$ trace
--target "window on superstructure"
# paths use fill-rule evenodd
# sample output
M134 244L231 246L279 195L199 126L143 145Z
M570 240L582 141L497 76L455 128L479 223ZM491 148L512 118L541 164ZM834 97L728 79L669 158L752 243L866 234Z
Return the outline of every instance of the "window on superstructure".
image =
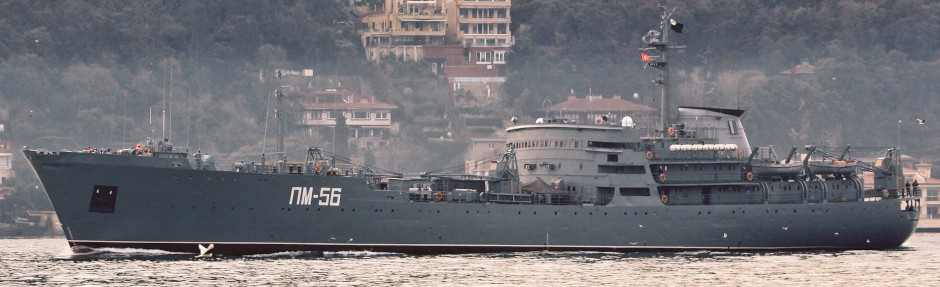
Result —
M618 160L618 154L608 154L607 157L607 161L610 162L617 162Z
M940 200L940 197L938 197L938 190L934 189L935 190L927 190L926 195L926 200L929 201L935 201Z
M729 131L731 135L736 135L737 133L735 122L734 120L729 120L728 123Z
M620 195L623 196L650 196L650 189L648 188L625 187L624 187L620 187Z

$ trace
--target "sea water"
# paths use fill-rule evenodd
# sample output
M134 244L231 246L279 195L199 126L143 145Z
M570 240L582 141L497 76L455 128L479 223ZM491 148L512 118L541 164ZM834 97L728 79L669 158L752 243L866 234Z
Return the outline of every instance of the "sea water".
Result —
M608 253L604 252L533 252L448 255L417 255L365 252L329 252L325 253L293 252L235 257L196 258L194 254L174 253L155 250L103 248L77 254L70 250L64 238L40 238L0 239L0 286L50 285L65 286L315 286L500 286L744 286L902 286L907 285L940 286L940 233L915 233L901 248L886 250L743 252L717 252L713 251Z

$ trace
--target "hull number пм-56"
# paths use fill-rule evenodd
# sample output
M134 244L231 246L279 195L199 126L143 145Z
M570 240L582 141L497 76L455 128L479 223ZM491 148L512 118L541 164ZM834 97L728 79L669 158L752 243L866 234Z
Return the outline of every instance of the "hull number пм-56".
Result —
M312 205L313 201L318 198L317 204L321 206L339 206L340 204L342 188L338 188L324 187L320 188L319 194L314 194L315 188L313 187L292 187L289 200L289 205Z

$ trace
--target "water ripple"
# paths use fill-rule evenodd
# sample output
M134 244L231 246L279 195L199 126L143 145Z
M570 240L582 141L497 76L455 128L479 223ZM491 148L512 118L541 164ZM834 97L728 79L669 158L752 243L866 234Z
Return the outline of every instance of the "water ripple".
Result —
M97 249L81 254L71 252L63 238L17 239L0 239L0 285L143 286L183 285L202 286L258 285L271 286L467 286L504 286L511 285L534 286L575 285L597 286L678 285L737 286L753 285L874 286L910 284L940 285L940 233L917 233L901 248L890 250L743 252L716 252L710 251L617 253L595 252L533 252L419 256L391 253L361 252L289 252L239 257L196 258L191 254L138 249Z

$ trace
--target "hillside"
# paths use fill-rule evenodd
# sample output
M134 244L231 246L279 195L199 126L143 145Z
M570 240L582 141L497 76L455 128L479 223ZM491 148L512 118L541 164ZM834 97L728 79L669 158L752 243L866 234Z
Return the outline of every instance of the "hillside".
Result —
M894 145L900 132L905 153L933 159L940 149L936 111L940 108L940 87L937 80L940 75L940 39L934 36L940 34L940 3L933 1L761 1L723 0L719 1L672 1L676 8L675 19L686 25L682 34L672 33L669 41L689 47L671 59L678 105L703 105L746 109L746 125L753 142L760 145L799 146L807 144L828 145L881 146ZM513 104L532 114L544 99L561 100L572 88L579 94L591 92L607 95L640 93L642 103L652 104L651 96L659 93L650 82L657 73L643 68L639 54L640 36L658 24L657 1L602 1L518 0L513 2L513 23L517 43L508 59L511 73L507 88ZM808 76L784 76L779 72L804 62L815 66L815 73ZM916 125L917 117L934 124Z

